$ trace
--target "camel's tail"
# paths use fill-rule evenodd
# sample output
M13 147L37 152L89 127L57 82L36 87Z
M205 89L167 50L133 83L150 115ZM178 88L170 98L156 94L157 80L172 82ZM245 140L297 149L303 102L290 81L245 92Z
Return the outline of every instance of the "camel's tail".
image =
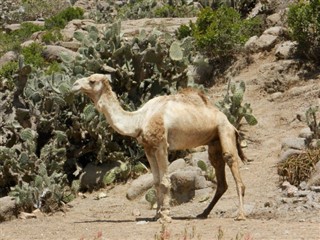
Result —
M235 131L236 135L236 143L239 157L240 157L243 163L247 163L248 161L248 160L243 151L241 145L241 141L239 132L237 130Z

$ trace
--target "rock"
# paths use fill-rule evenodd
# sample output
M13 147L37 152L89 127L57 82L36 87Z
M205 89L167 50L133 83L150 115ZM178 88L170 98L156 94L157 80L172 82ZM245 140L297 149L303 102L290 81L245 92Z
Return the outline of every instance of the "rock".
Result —
M100 165L95 165L94 163L90 163L85 166L83 170L83 172L80 176L80 184L79 182L80 187L80 191L92 191L99 188L104 185L103 182L103 178L108 171L114 167L118 165L119 164L115 162L114 164L108 163L109 164L104 163Z
M95 24L95 21L90 19L76 19L69 22L68 23L65 27L65 28L60 31L63 41L73 41L74 32L77 31L86 31L87 27L90 26L94 26L98 28L99 29L101 29L107 25L103 24Z
M267 35L278 36L276 37L280 36L285 35L287 31L287 29L283 27L279 26L273 26L275 27L271 27L265 30L262 35Z
M8 33L13 32L11 31L19 30L21 28L21 24L8 24L4 26L4 30Z
M297 192L298 192L298 188L292 185L291 185L287 188L286 193L287 197L291 197L296 196Z
M307 188L310 188L310 190L312 186L320 186L320 161L318 161L315 167L315 169L313 173L311 175L308 181L307 182Z
M307 190L299 190L297 191L296 191L294 196L297 197L305 197L311 192Z
M30 46L33 42L34 43L36 42L33 40L28 40L20 44L20 45L22 48Z
M180 170L173 173L170 178L171 179L172 191L172 199L174 199L175 200L177 204L179 204L190 201L195 195L195 185L196 171L189 170Z
M257 50L261 51L262 50L270 51L276 44L278 37L277 35L267 34L263 34L254 42L256 43L254 43L257 49Z
M320 139L312 139L308 146L310 149L318 149L320 146Z
M282 43L276 48L275 55L277 58L278 59L289 59L293 58L297 50L297 42L287 41Z
M141 213L139 209L133 209L132 214L133 216L137 217L141 215Z
M150 173L142 175L133 181L127 191L126 197L130 200L132 200L136 198L152 187L154 183L153 179L153 175Z
M0 222L11 220L17 218L18 214L18 210L17 205L15 199L9 196L4 197L0 198Z
M37 19L39 20L31 21L27 21L27 22L32 24L35 25L42 27L46 26L45 25L45 21L43 20Z
M320 186L312 186L311 185L310 190L315 192L317 193L320 193Z
M4 54L4 55L0 57L0 68L7 63L11 61L14 61L18 59L18 54L13 51L10 51Z
M308 126L307 128L305 128L301 129L301 130L298 136L301 138L310 138L313 134L313 133Z
M278 12L270 15L266 18L266 22L268 26L274 26L281 22L281 16Z
M59 46L52 45L48 45L44 48L43 53L43 55L46 60L49 61L53 61L60 60L61 62L61 57L60 57L62 53L64 53L68 55L73 59L80 54L78 53L63 47Z
M73 51L76 51L81 47L81 43L77 41L65 42L61 41L63 42L59 42L59 45L65 48L69 49Z
M187 165L184 159L183 158L179 158L181 159L178 159L174 161L170 164L168 168L168 172L171 173L180 169L182 169L186 167Z
M191 166L198 167L198 161L200 160L205 162L207 166L211 166L211 164L208 158L208 153L207 151L203 151L201 152L196 152L191 154L191 157L189 161L191 165Z
M36 214L32 213L22 212L19 214L19 218L22 219L32 219L37 218Z
M283 95L283 93L281 92L274 92L272 93L271 94L269 98L267 99L272 102L282 97Z
M94 199L96 200L100 200L100 199L108 197L106 196L108 195L104 192L100 192Z
M279 160L279 162L283 162L287 160L290 157L294 155L300 154L304 152L303 151L294 149L289 149L281 153Z
M303 138L286 138L282 140L282 144L281 149L291 149L304 150L306 148L305 143L305 139Z
M303 190L306 190L307 188L307 183L304 181L303 181L299 184L299 188Z
M255 52L257 48L256 44L255 44L259 37L257 36L253 36L251 37L247 40L247 41L244 46L245 48L246 49L251 52Z
M281 187L283 191L287 197L294 197L297 193L298 192L298 188L292 185L287 181L284 181L281 186Z
M253 204L244 204L244 210L246 215L250 215L254 212L255 206L255 204L251 203Z

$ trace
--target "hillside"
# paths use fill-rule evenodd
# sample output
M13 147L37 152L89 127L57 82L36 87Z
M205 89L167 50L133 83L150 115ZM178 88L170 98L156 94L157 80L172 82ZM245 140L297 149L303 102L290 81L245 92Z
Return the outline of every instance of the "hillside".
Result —
M235 82L245 81L246 86L244 102L250 103L259 124L251 126L245 123L241 128L246 140L245 155L250 159L249 163L240 165L241 176L246 186L246 194L244 200L247 221L234 221L238 207L238 198L233 178L227 166L226 171L229 188L217 204L207 219L200 220L195 218L209 203L214 194L214 190L200 192L192 201L171 207L173 221L168 224L161 224L151 220L155 212L142 196L130 201L125 197L133 179L125 183L112 185L90 193L79 193L76 199L65 205L61 211L45 214L37 210L31 214L21 213L17 219L0 223L0 240L45 239L103 239L107 240L128 239L164 239L168 240L183 239L244 239L248 240L259 239L320 239L320 187L315 185L312 191L302 185L295 189L292 185L285 185L277 172L277 165L286 148L286 142L295 140L307 127L303 116L310 106L320 106L320 75L317 67L292 57L286 47L291 45L285 40L286 28L270 27L265 35L265 41L259 41L264 38L258 36L247 43L247 52L229 67L225 74L205 91L213 105L226 94L227 82L228 78ZM182 19L178 18L147 18L138 20L130 20L122 22L121 31L126 38L130 38L143 29L150 32L155 26L171 34L182 23L186 24L195 18ZM65 29L66 36L73 35L75 25L81 29L86 24L91 25L92 20L73 20ZM207 160L207 153L199 150L186 157ZM77 45L74 41L59 42L66 48Z
M232 176L227 169L229 189L214 209L209 218L204 220L187 219L203 210L208 202L201 202L196 201L172 207L172 215L179 218L168 225L167 229L170 239L182 239L187 230L188 240L193 233L195 239L217 239L218 229L222 229L225 239L235 238L238 233L243 234L249 239L318 239L320 232L319 208L310 209L301 207L298 201L285 200L279 190L279 179L275 166L279 157L282 139L297 136L301 129L306 125L295 118L297 114L304 111L309 105L320 104L320 78L305 79L301 78L276 99L270 100L270 96L263 91L264 83L259 78L264 65L274 61L272 54L262 56L258 54L254 56L254 62L234 76L234 80L245 80L248 89L245 100L251 103L255 114L259 121L259 125L252 127L247 127L248 146L244 153L254 161L241 166L241 173L247 188L245 200L245 205L248 212L248 220L241 222L234 221L233 217L237 208L237 198ZM15 220L1 224L0 239L153 239L156 233L159 237L162 228L159 223L144 221L144 218L149 218L153 216L155 210L150 210L143 200L128 201L124 196L130 183L116 186L112 189L106 190L102 189L101 192L106 192L107 197L99 200L94 200L99 193L87 194L85 199L78 198L71 203L72 208L68 209L65 213L56 213L52 216L44 216L40 215L37 219ZM224 92L224 85L211 87L210 94L214 100ZM137 222L133 213L140 212Z

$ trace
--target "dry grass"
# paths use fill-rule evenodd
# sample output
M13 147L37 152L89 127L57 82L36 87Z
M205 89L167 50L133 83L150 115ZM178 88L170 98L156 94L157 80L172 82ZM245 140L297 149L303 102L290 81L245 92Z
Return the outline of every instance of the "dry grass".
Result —
M282 162L278 163L277 167L278 171L278 173L282 178L283 181L287 181L291 184L297 186L303 181L307 181L310 177L311 173L314 171L316 163L320 160L320 148L316 148L318 149L308 149L307 151L300 154L296 154L291 156L286 160Z

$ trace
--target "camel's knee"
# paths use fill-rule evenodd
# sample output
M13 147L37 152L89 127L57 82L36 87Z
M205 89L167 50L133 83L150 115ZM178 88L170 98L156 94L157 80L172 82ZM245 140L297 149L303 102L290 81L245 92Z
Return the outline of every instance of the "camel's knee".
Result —
M232 155L232 154L227 153L223 153L223 159L227 164L229 167L232 167L233 163L234 165L235 159Z

